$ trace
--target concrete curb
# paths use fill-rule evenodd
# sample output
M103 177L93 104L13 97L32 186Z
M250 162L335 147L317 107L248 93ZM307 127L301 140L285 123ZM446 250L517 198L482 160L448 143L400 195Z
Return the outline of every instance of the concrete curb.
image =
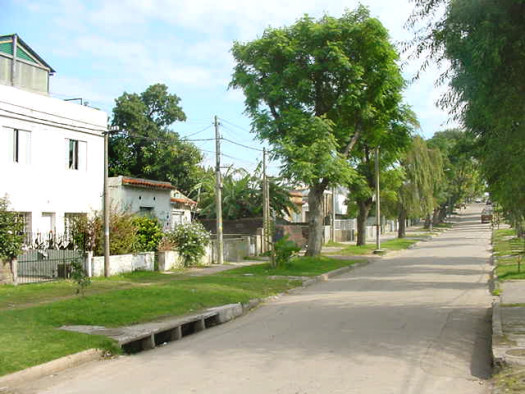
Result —
M103 358L104 352L98 349L89 349L84 351L53 360L44 364L38 365L7 375L0 377L0 392L10 389L30 380L36 380L82 364L101 359ZM369 264L369 261L362 261L326 273L303 281L302 285L276 296L271 296L263 299L257 298L242 304L242 312L233 314L221 324L240 317L244 315L261 304L270 301L277 299L286 294L292 294L314 284L326 281L334 277L351 271L356 268ZM209 309L220 309L228 306L227 304Z
M89 349L84 351L66 356L43 364L34 366L11 374L0 377L0 392L12 387L28 381L29 380L35 380L61 371L70 368L92 361L98 360L102 358L104 353L102 350L96 349Z

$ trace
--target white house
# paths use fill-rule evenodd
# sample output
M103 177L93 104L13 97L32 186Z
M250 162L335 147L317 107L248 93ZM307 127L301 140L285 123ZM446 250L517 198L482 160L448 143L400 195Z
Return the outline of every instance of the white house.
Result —
M291 192L291 199L297 206L300 211L291 215L290 216L289 220L293 222L307 222L309 217L309 210L308 199L309 189L303 188ZM337 218L339 219L343 217L347 214L347 206L346 201L349 192L347 188L339 186L335 188L335 213ZM333 196L334 189L330 188L324 191L323 206L324 216L332 216L334 199Z
M16 35L0 36L0 196L8 195L11 209L21 213L25 219L27 232L60 234L64 232L70 219L79 215L86 215L102 208L104 153L103 132L107 130L107 114L99 110L49 97L49 76L55 73L53 69Z
M170 215L171 207L170 200L171 192L174 188L171 183L123 176L108 178L108 186L110 202L112 209L133 213L155 216L159 221L164 229L168 229L170 225Z
M196 203L175 189L171 183L131 177L125 176L119 176L108 178L108 187L111 207L115 209L136 214L142 214L154 216L158 219L164 230L173 229L176 225L188 222L191 222L191 210L195 207Z
M197 202L189 198L177 190L172 190L170 202L171 202L171 226L172 230L176 225L187 223L191 223L192 219L191 213L196 209Z

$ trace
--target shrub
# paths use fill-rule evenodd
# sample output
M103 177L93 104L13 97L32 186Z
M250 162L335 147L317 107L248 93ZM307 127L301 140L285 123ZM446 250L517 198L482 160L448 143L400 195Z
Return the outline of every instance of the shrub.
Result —
M210 243L210 234L206 230L201 223L196 222L190 223L178 225L174 230L166 234L167 242L173 244L183 259L185 267L197 264L201 258L205 255L206 246Z
M77 261L71 261L71 279L76 282L77 285L76 294L80 294L84 297L84 292L86 287L87 287L92 283L84 268L83 264Z
M285 235L284 237L275 242L273 246L274 248L272 259L272 267L276 268L290 263L292 258L300 251L300 247L294 242L290 240L288 235Z
M137 236L137 228L134 223L134 215L127 213L112 210L110 214L110 254L113 255L127 254L135 252L135 248ZM80 218L74 222L72 231L74 240L77 245L83 245L86 251L93 251L96 256L102 256L104 253L104 230L102 213L97 213L96 216L89 218Z
M135 251L140 252L156 251L159 244L163 236L160 224L156 218L145 216L135 216L132 221L134 226L136 227L136 232Z
M20 254L23 242L23 234L24 224L19 215L15 212L8 210L9 204L7 197L0 198L0 261L5 260L10 261L19 254Z

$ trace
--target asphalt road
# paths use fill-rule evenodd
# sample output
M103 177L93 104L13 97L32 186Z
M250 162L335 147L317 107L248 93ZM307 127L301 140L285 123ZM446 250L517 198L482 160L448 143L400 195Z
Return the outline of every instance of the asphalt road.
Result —
M484 393L489 391L487 379L490 374L490 315L491 296L487 290L490 226L479 222L481 204L465 210L455 228L428 242L423 242L414 248L380 260L329 281L305 289L295 294L281 297L234 321L153 350L112 360L94 362L32 383L24 388L24 392L61 393L360 393L462 393Z

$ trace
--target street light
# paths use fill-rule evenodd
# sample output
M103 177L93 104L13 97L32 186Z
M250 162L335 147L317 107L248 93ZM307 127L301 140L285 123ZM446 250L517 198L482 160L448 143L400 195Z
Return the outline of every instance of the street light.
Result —
M380 217L380 185L379 180L380 182L379 169L379 145L375 150L375 167L376 189L376 194L375 198L376 202L376 248L373 253L376 254L380 254L384 252L381 248L380 233L381 218Z

